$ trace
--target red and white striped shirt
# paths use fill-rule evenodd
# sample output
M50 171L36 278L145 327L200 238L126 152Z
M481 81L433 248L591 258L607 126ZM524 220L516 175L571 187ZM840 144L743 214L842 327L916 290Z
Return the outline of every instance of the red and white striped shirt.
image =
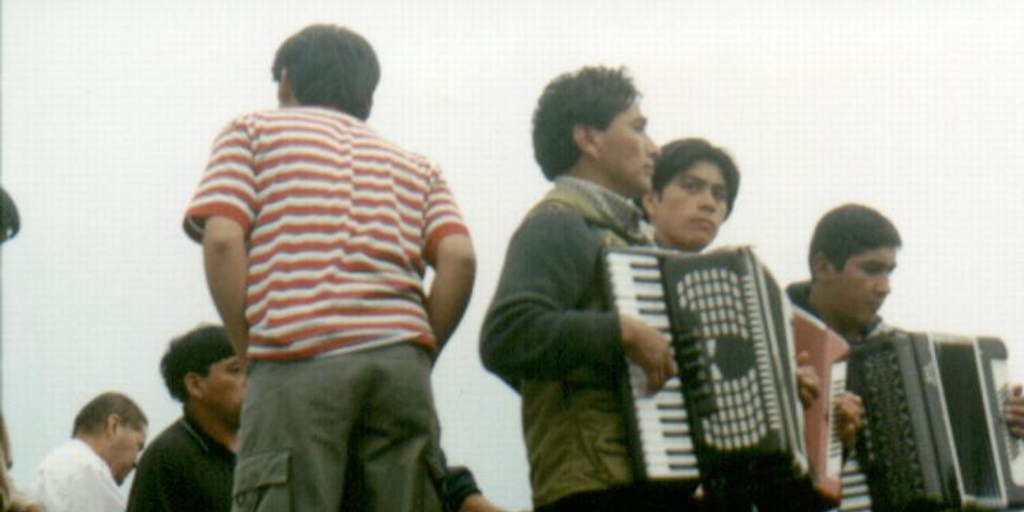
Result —
M198 242L206 219L217 215L237 221L247 235L248 263L246 315L250 330L248 356L254 359L291 360L410 341L436 349L424 306L423 274L442 237L469 233L439 168L426 159L386 141L362 121L335 110L316 107L301 107L257 112L235 119L216 139L205 175L186 213L185 231Z

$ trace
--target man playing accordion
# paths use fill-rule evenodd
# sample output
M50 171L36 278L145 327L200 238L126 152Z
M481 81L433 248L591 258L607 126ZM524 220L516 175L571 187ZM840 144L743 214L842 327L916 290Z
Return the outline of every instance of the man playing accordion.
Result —
M789 285L787 292L793 304L818 317L855 347L875 338L879 339L893 329L884 323L878 313L891 289L889 277L897 266L897 252L901 245L900 235L892 222L876 210L859 204L845 204L829 211L819 220L811 239L808 257L812 280ZM1024 399L1021 392L1021 385L1013 385L1004 405L1005 420L1011 434L1018 438L1024 437Z

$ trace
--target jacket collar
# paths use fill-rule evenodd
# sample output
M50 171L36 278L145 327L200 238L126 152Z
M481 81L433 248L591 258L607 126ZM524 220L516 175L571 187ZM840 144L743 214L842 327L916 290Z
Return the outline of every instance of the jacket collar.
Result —
M648 245L652 243L648 234L642 227L642 211L631 201L592 182L563 174L554 181L554 187L541 202L558 202L570 204L589 222L611 229L632 243Z

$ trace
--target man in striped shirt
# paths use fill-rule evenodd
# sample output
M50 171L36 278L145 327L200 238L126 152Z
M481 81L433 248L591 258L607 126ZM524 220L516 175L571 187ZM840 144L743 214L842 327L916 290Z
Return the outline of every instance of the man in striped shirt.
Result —
M381 71L371 45L359 35L342 27L313 24L291 37L279 48L272 68L281 108L253 113L234 119L216 139L207 170L185 217L186 233L202 243L207 280L215 304L237 352L250 360L250 375L243 413L234 489L235 510L366 510L393 511L436 510L440 507L433 483L441 476L437 422L430 384L431 362L456 327L471 295L476 260L466 226L438 166L388 141L366 124ZM435 272L429 290L423 284L426 266Z

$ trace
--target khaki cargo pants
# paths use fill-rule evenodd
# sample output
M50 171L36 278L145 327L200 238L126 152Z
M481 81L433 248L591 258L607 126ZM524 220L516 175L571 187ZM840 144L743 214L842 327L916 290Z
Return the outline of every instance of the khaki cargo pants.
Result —
M251 370L242 415L239 458L235 472L233 512L327 512L350 511L407 512L437 512L441 510L436 484L442 473L438 451L439 431L430 382L431 360L425 349L406 343L296 362L255 362Z

